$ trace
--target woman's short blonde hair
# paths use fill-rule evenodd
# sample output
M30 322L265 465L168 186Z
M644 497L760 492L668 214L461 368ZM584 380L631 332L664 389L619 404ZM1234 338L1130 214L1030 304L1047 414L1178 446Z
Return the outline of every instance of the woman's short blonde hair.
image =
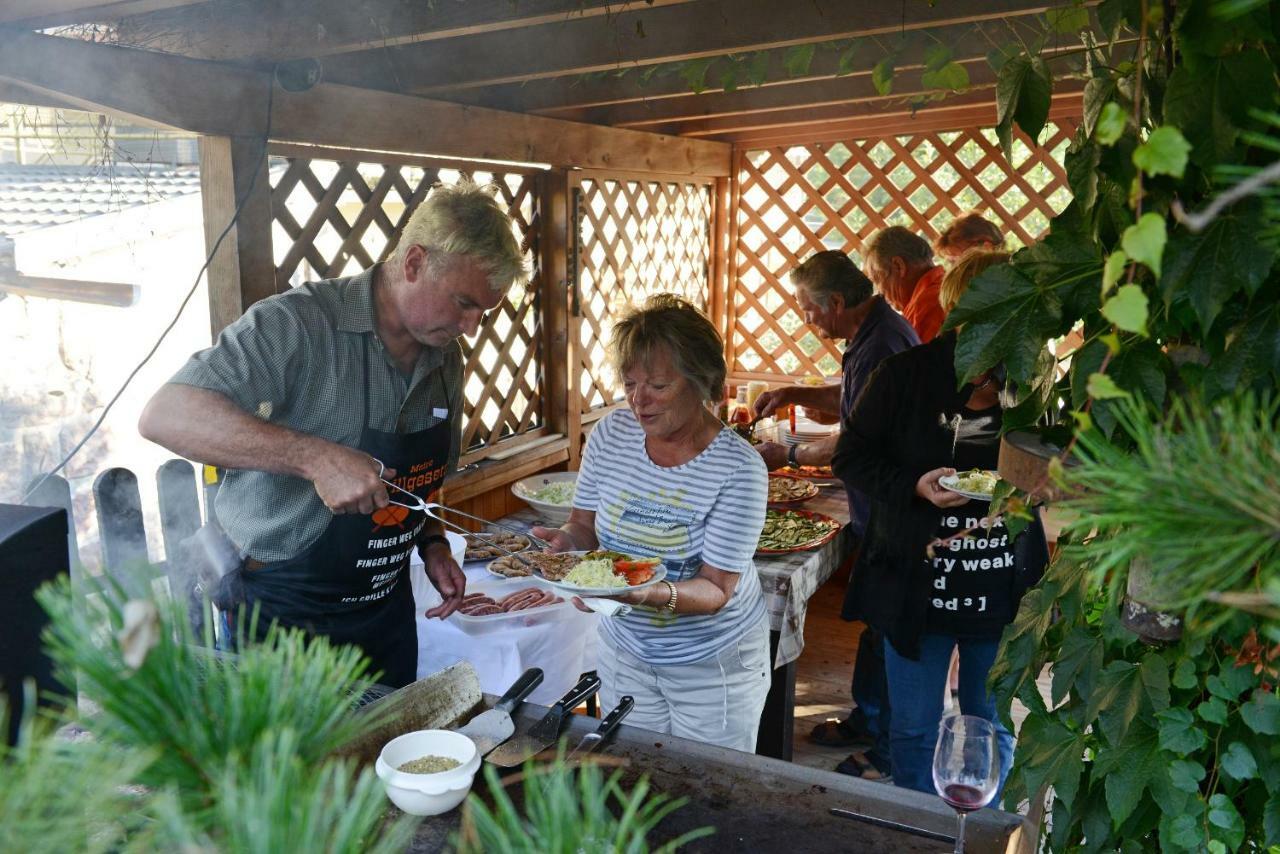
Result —
M648 362L657 350L667 351L676 370L692 384L704 400L714 402L723 397L726 374L723 340L708 317L693 304L673 294L659 294L649 297L640 308L632 308L614 327L610 343L610 355L617 370L621 373Z
M961 253L970 249L985 245L986 249L993 251L1003 250L1005 238L998 226L975 212L970 212L955 219L941 234L935 244L935 249L942 254L950 254L957 251Z
M949 313L955 306L974 278L992 266L1008 261L1010 253L1002 251L992 251L975 248L966 252L944 276L940 286L939 299L943 310Z
M526 273L523 255L513 233L511 220L498 204L492 187L484 187L464 179L453 185L437 185L412 215L403 230L393 257L394 262L402 262L410 246L419 245L428 250L428 265L437 270L465 255L487 271L490 287L497 293L505 293L514 283L525 281Z

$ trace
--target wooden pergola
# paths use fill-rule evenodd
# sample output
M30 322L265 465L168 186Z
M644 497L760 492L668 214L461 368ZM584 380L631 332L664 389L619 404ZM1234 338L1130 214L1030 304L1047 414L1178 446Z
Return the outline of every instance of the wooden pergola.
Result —
M492 518L509 511L508 483L539 470L577 465L585 434L621 397L601 357L611 307L653 290L680 290L702 303L725 334L734 379L829 369L835 348L797 329L795 303L780 282L786 268L813 249L837 245L856 251L869 234L889 221L908 221L924 232L969 206L990 210L1023 243L1042 231L1066 182L1059 158L1081 109L1081 84L1057 82L1045 135L1009 162L982 130L995 124L995 77L986 55L1052 6L1042 0L917 0L892 5L858 0L652 0L620 3L579 0L11 0L0 7L0 101L94 111L200 135L205 227L209 248L228 231L207 272L214 334L254 302L286 288L302 264L322 276L376 261L394 242L399 222L384 203L406 216L444 173L483 173L496 179L521 231L534 274L529 291L495 312L470 350L465 463L481 463L450 481L450 502ZM949 44L970 85L941 99L917 83L931 44ZM751 55L754 81L697 76L698 60ZM885 45L893 46L898 83L885 95L872 77ZM302 220L290 206L295 192L311 198ZM337 252L319 252L321 233L336 234ZM810 58L798 69L789 50L811 45ZM358 196L349 216L338 205Z

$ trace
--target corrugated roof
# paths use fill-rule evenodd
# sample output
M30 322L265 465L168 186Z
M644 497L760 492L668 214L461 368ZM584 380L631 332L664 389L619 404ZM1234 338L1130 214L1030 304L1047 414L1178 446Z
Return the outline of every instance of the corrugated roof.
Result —
M101 166L0 165L0 236L11 236L107 213L200 192L199 168L192 166L117 164Z

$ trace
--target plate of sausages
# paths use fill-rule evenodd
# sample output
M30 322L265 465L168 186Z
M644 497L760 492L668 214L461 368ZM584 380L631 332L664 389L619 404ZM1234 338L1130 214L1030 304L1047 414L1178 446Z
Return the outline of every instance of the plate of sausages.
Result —
M497 593L479 592L467 593L457 613L460 617L472 619L498 618L503 616L531 611L563 603L564 599L550 591L539 587L526 586L501 596Z

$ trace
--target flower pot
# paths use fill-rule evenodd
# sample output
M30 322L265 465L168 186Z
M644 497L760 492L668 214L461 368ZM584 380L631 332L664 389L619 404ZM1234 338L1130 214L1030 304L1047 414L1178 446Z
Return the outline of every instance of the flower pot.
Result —
M1121 623L1145 642L1151 644L1173 643L1180 639L1183 631L1183 622L1181 614L1168 610L1161 603L1161 591L1154 583L1152 566L1146 558L1139 557L1133 559L1130 563L1126 592L1122 605Z
M1003 480L1030 494L1033 502L1050 502L1062 499L1067 495L1048 475L1050 461L1060 456L1063 449L1046 442L1037 434L1024 431L1014 431L1002 436L999 454L998 471Z

